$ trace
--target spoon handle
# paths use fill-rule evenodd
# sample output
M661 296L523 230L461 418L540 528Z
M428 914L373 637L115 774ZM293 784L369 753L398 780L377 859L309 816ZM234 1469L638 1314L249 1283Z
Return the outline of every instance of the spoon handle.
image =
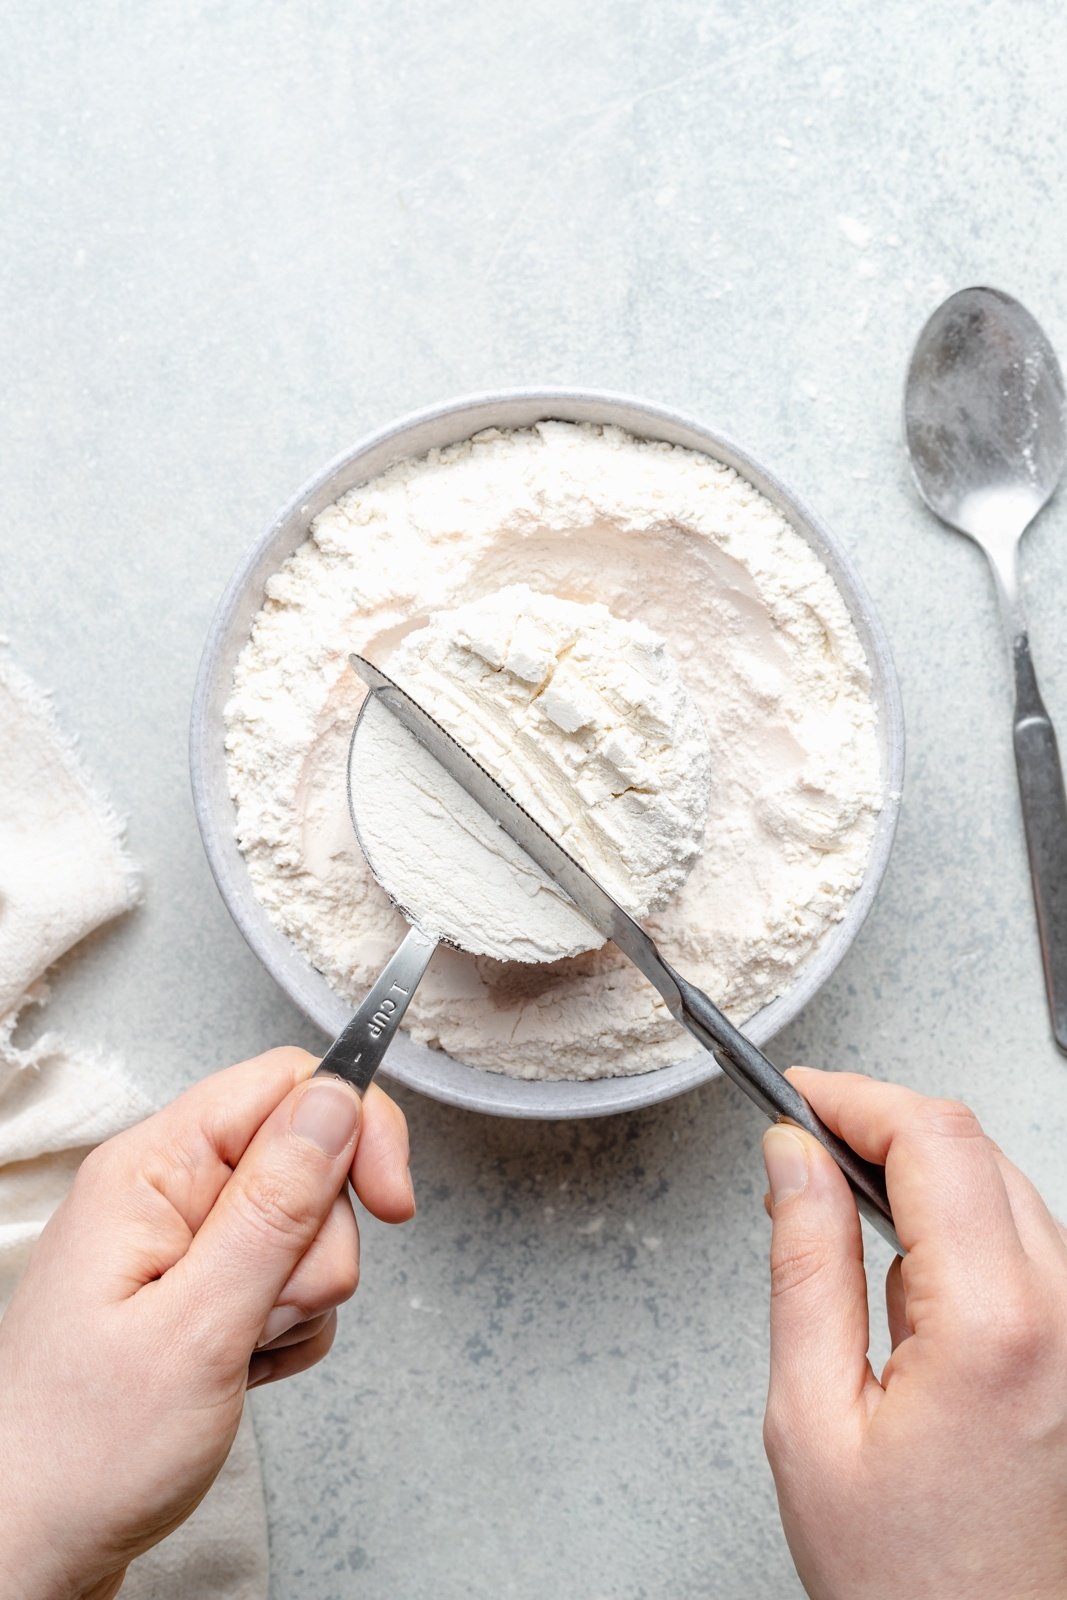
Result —
M1067 1054L1067 799L1054 728L1038 689L1027 633L1021 630L1012 641L1015 684L1014 749L1047 994L1055 1040L1061 1051Z

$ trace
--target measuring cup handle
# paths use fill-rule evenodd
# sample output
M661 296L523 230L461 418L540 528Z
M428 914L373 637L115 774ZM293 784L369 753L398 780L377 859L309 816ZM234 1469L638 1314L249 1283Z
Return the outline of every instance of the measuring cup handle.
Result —
M317 1073L330 1073L345 1078L362 1096L372 1080L398 1028L413 994L437 946L437 940L412 927L355 1013L352 1019L328 1050L317 1069Z

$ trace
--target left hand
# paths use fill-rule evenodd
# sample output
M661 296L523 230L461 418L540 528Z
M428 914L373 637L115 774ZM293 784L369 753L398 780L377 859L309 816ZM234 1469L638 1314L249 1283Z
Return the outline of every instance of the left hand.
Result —
M414 1214L406 1123L400 1109L374 1085L362 1101L338 1078L309 1078L318 1063L304 1051L282 1048L205 1079L160 1112L94 1150L83 1162L70 1192L45 1229L0 1328L0 1456L7 1464L0 1514L0 1595L29 1600L108 1600L121 1586L127 1563L183 1522L206 1493L226 1458L240 1422L246 1388L301 1372L326 1355L335 1334L337 1306L355 1292L360 1246L347 1180L368 1210L385 1222L402 1222Z

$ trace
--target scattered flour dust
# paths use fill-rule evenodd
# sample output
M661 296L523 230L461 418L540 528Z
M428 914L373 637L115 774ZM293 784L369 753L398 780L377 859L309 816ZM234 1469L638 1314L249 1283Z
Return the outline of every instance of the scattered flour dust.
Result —
M712 778L703 851L673 899L645 919L669 959L741 1020L782 992L845 909L863 874L881 794L880 763L868 665L840 593L812 549L745 479L707 456L605 427L549 422L519 432L487 431L458 445L398 464L319 514L305 543L273 577L238 663L226 716L228 763L239 838L257 894L270 915L346 999L358 1001L403 934L404 923L374 879L353 836L345 799L348 744L363 693L345 658L355 648L388 670L407 639L439 614L517 584L564 601L605 606L620 621L638 620L663 639L707 731ZM647 1071L689 1057L693 1047L646 982L610 945L541 965L439 950L407 1014L412 1037L481 1068L527 1077L595 1077Z

